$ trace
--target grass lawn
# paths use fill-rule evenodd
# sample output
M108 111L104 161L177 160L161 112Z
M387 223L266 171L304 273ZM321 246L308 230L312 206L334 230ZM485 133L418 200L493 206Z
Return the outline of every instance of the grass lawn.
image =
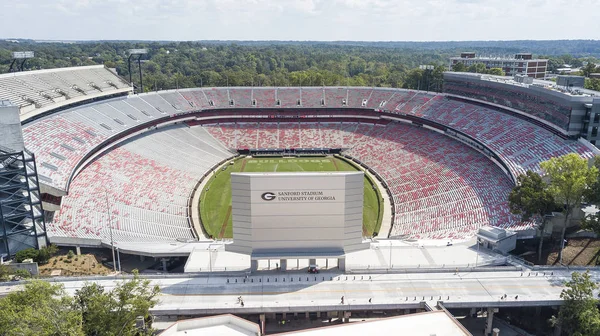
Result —
M224 170L215 171L202 192L199 206L201 218L205 229L208 235L219 238L232 238L231 193L230 176L232 172L286 172L309 171L354 171L358 169L344 160L332 157L311 157L291 158L269 157L267 158L243 158L235 161L233 165L227 165ZM377 190L372 187L370 181L365 176L364 187L363 235L370 236L380 228L383 212L381 196Z

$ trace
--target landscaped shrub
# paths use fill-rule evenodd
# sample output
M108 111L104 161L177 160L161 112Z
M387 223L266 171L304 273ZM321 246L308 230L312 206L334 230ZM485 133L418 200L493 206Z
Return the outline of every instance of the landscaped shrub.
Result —
M46 264L52 256L58 252L58 248L54 245L48 245L48 246L41 248L38 252L38 256L36 261L41 264Z
M13 274L16 276L24 279L29 278L31 277L31 273L28 270L24 269L18 269L13 272Z
M38 257L39 251L33 248L29 248L17 252L15 256L15 258L16 262L20 263L27 259L32 259L35 261Z

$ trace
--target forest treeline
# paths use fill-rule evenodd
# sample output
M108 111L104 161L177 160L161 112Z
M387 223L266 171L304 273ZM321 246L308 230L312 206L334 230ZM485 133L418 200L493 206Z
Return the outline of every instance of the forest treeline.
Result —
M436 42L391 42L387 43L351 42L322 43L294 42L180 42L148 42L104 41L77 43L38 43L30 41L13 42L1 41L0 46L0 73L9 72L12 51L33 50L36 57L26 62L26 69L41 69L100 64L116 69L120 75L128 79L127 50L133 48L148 48L148 54L143 57L144 91L179 88L209 86L380 86L427 90L441 90L442 73L447 70L448 58L466 50L453 42L439 42L439 49L431 48ZM508 55L522 50L517 40L513 44L502 47L503 41L494 48L491 42L472 42L480 48L468 49L479 53ZM593 56L579 57L568 55L535 55L550 58L549 67L551 71L565 64L579 66L588 61L597 62ZM579 41L580 49L589 51L580 54L589 55L600 55L600 47L597 41ZM138 66L134 63L131 70L133 83L139 85L137 76ZM420 69L419 65L434 65L429 69ZM575 48L572 40L564 49ZM548 41L537 41L546 47Z

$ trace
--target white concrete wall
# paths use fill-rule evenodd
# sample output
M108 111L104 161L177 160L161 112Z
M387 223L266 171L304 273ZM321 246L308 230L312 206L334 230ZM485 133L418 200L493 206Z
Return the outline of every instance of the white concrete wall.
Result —
M24 144L19 113L19 106L5 105L0 102L0 130L2 130L0 138L0 146L6 147L17 152L24 150Z
M362 242L362 227L364 172L344 172L340 173L232 173L232 207L234 243L227 250L243 253L308 253L347 252L365 248Z

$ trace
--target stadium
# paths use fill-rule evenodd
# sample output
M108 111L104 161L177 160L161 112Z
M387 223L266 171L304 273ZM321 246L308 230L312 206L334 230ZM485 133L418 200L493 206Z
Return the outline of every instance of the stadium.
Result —
M52 243L63 246L94 247L117 247L124 253L155 257L188 257L198 242L225 241L231 238L231 225L227 213L227 196L215 203L214 215L201 214L220 193L213 177L231 171L243 171L263 159L274 164L256 170L296 171L311 170L357 170L366 172L365 185L375 192L365 198L365 209L372 208L370 219L364 219L363 236L418 241L458 241L472 238L481 227L492 226L524 233L536 226L536 221L523 222L509 211L507 197L518 176L528 170L539 171L539 162L573 152L588 160L599 153L596 139L582 130L600 115L600 99L588 94L573 95L547 84L528 87L489 76L446 73L443 93L376 87L228 87L183 89L134 94L130 84L104 65L0 74L0 97L3 101L3 135L3 168L33 167L37 177L26 184L21 183L30 174L23 168L22 179L5 179L2 195L28 195L14 199L28 206L19 214L3 211L5 226L11 225L4 235L1 253L8 256L23 248ZM283 162L274 160L295 160L293 168ZM22 126L22 146L16 130ZM21 157L19 166L10 157ZM9 118L12 110L19 120Z

